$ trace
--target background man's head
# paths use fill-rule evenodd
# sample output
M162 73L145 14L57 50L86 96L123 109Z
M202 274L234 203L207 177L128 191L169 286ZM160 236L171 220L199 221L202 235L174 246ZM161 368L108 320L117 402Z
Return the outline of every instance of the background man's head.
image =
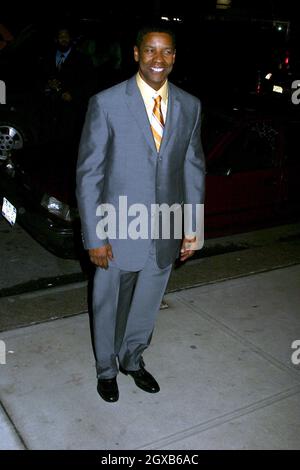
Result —
M176 50L175 47L175 36L173 32L166 28L157 25L142 28L138 33L135 46L134 47L134 59L139 65L139 72L144 81L150 86L156 90L159 90L166 80L172 70L175 59Z
M71 33L69 29L65 27L62 27L57 30L55 38L57 46L57 47L61 52L65 52L71 48L72 44L72 37Z

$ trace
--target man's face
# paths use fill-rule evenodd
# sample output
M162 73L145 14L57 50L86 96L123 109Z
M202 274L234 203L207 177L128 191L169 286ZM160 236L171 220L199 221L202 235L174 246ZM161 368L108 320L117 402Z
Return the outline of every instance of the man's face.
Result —
M59 31L57 35L57 46L60 51L66 51L70 48L71 44L71 38L70 34L68 30L63 29Z
M172 69L175 61L175 50L172 38L169 34L161 32L152 32L145 35L139 49L136 45L134 48L134 60L139 63L139 72L144 81L155 90L159 90L166 80Z

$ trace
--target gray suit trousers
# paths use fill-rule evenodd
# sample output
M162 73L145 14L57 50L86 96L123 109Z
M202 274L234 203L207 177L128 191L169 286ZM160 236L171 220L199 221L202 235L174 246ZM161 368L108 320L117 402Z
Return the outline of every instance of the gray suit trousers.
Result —
M162 269L158 267L156 260L155 242L153 241L149 252L149 256L145 265L142 270L135 272L125 271L118 268L115 262L111 262L107 270L97 268L94 279L93 296L93 323L94 345L96 360L97 379L109 379L115 377L118 373L118 363L127 370L139 370L142 353L148 346L151 340L155 322L171 271L172 265Z

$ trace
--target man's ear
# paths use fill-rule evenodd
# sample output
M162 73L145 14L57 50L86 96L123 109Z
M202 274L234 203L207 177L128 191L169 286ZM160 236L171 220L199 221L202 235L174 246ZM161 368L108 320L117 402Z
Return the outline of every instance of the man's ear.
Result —
M134 60L137 62L139 62L139 50L137 46L134 46Z

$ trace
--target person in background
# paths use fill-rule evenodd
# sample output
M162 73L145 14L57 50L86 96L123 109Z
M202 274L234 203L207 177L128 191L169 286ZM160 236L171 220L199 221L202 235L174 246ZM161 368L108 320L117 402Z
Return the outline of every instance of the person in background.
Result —
M45 101L45 109L44 109L46 120L45 125L51 127L50 139L60 142L78 142L88 101L93 91L93 66L88 57L77 50L75 46L70 27L62 26L57 29L55 36L55 46L51 52L42 58L42 76Z

